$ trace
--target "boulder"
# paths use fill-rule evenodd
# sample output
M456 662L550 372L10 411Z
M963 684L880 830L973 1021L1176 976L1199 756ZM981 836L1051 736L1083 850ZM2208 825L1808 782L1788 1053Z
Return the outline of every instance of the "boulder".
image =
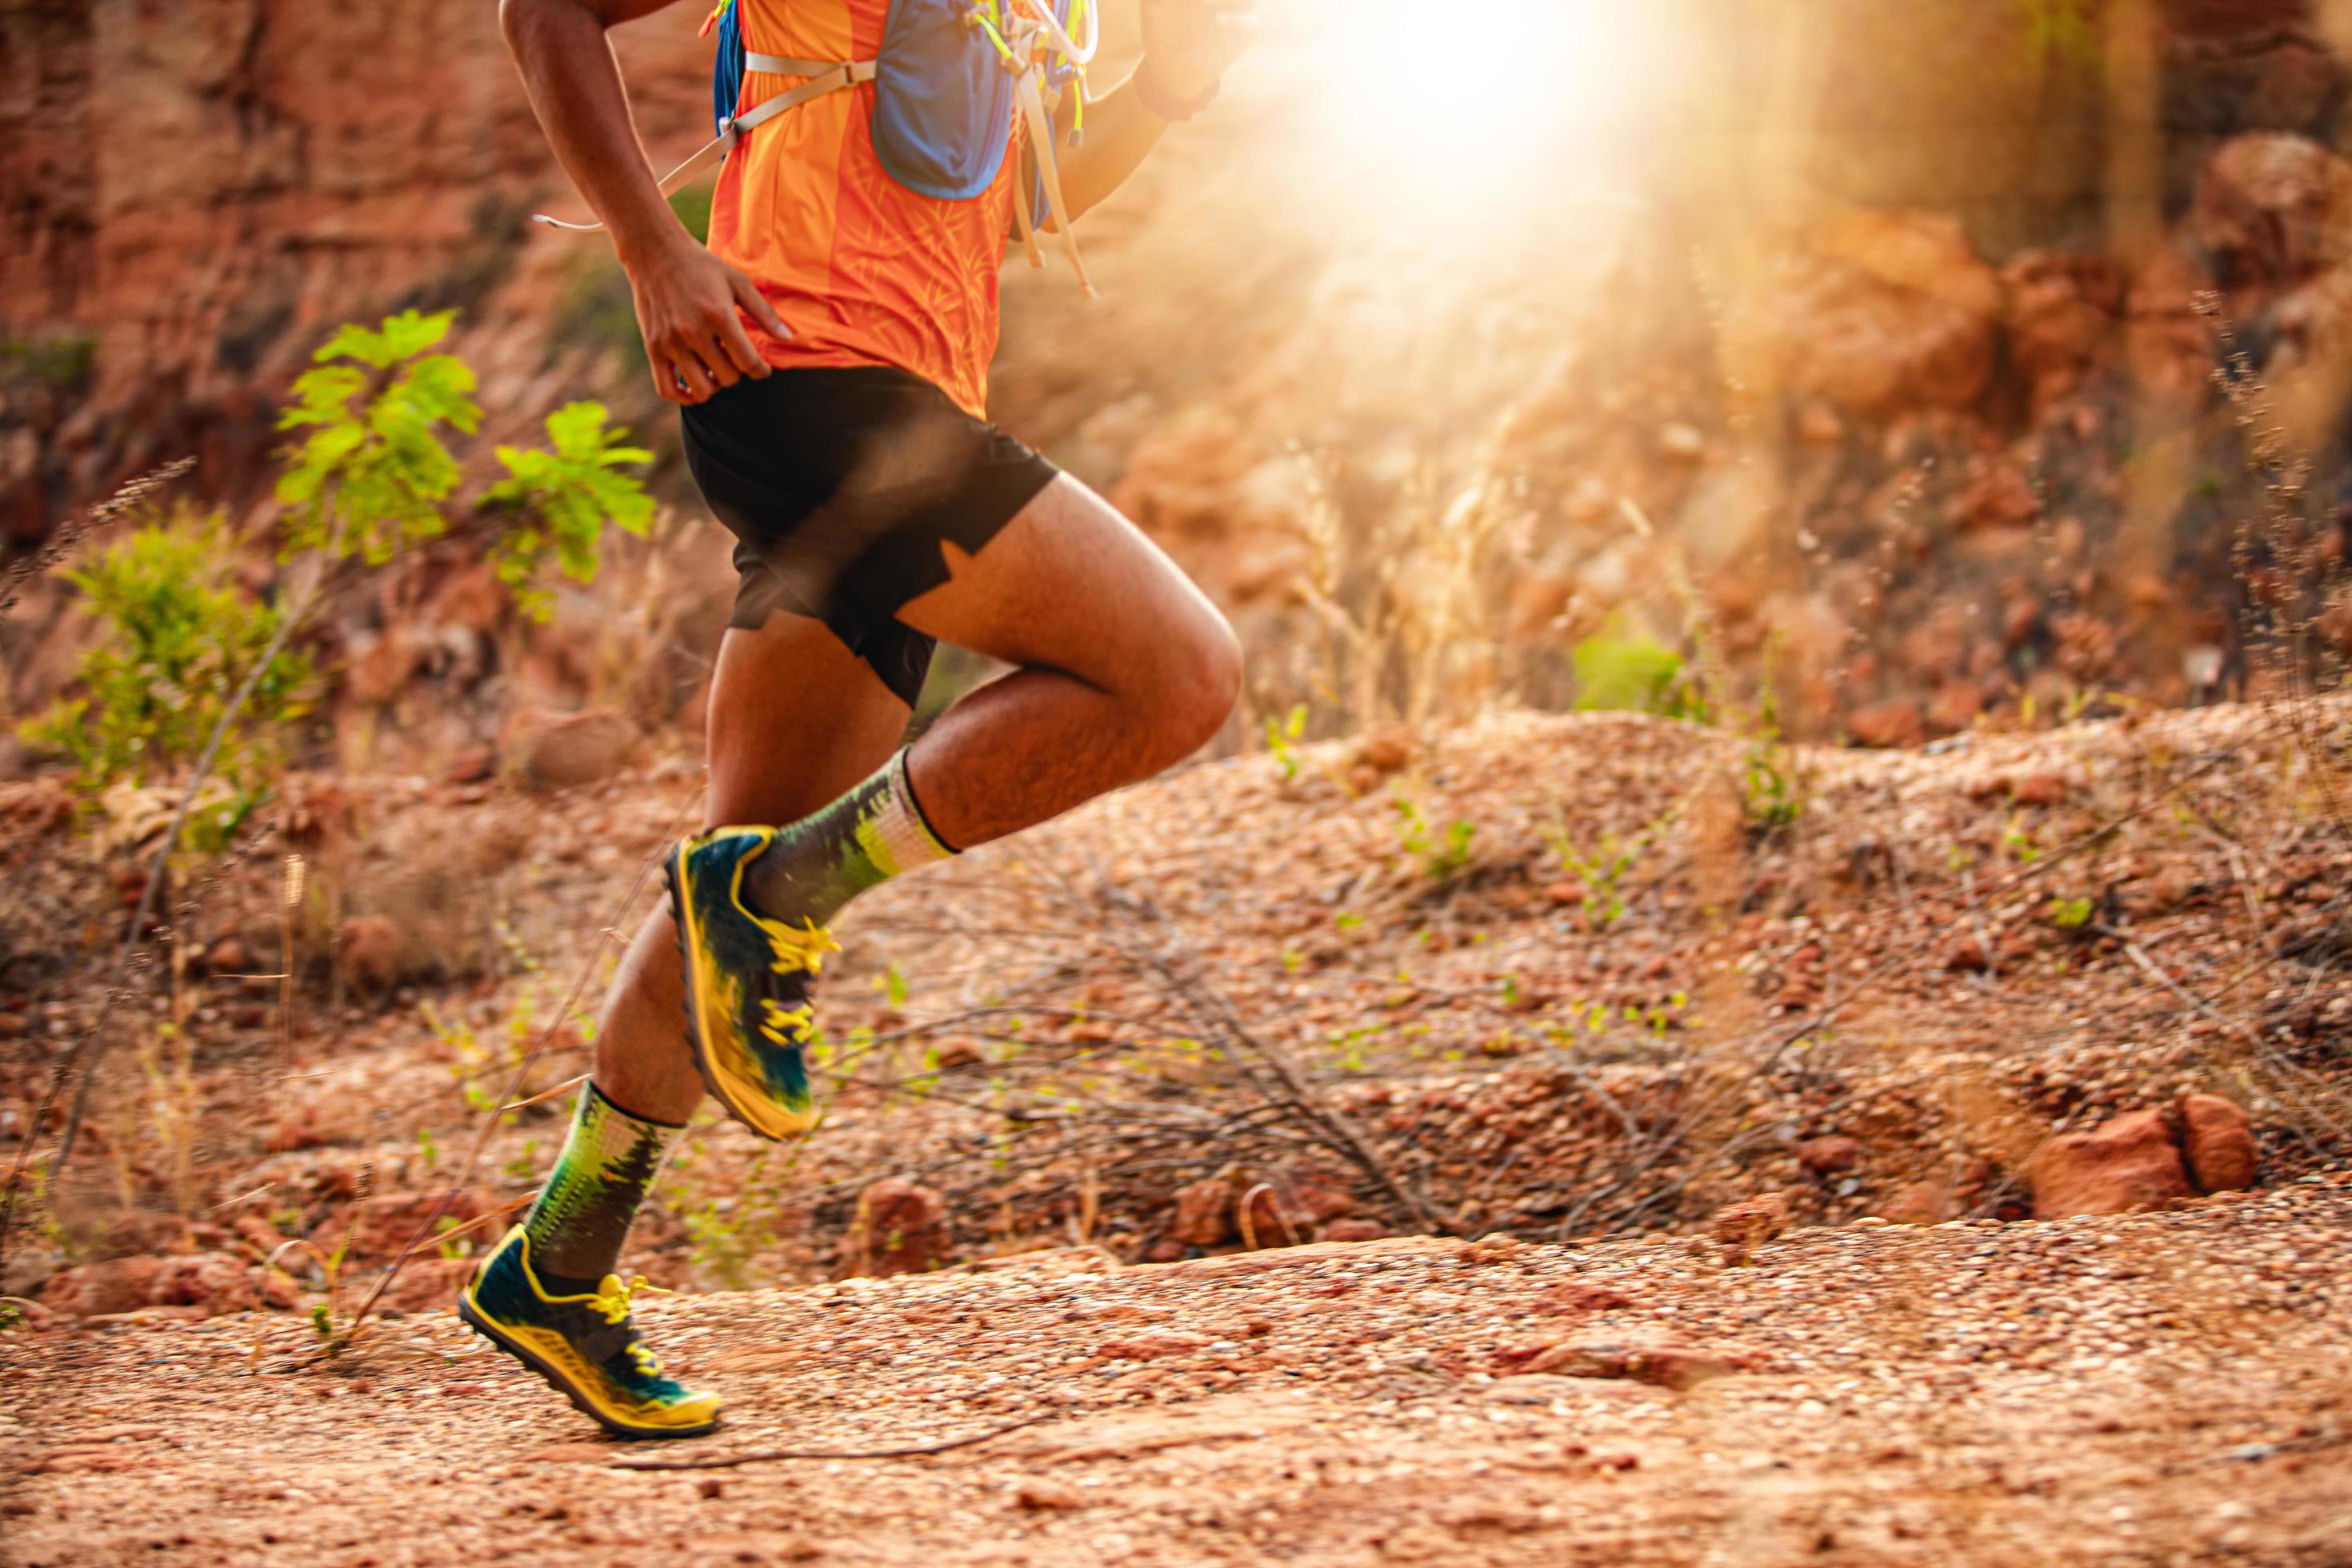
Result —
M929 1271L945 1262L951 1245L945 1198L933 1189L894 1176L873 1183L862 1192L835 1278L878 1277Z
M1926 740L1926 728L1918 702L1906 699L1897 699L1863 706L1846 717L1846 731L1857 744L1871 748L1899 749L1916 746Z
M1780 384L1786 391L1827 400L1852 414L1879 419L1917 408L1964 408L1977 402L1990 382L2003 301L2000 279L1975 251L1958 219L1939 214L1858 208L1835 215L1815 226L1800 247L1782 258L1749 321L1761 338Z
M1170 1239L1191 1247L1213 1247L1230 1239L1234 1233L1235 1194L1230 1177L1220 1175L1188 1184L1175 1194L1176 1216L1170 1232Z
M2105 258L2030 250L2012 258L2000 272L2005 290L2004 318L2011 356L2031 383L2033 408L2042 410L2074 389L2108 355L2121 331L2125 289L2123 277L2114 263Z
M624 715L605 710L593 710L552 719L543 719L527 727L522 756L525 777L537 789L564 789L597 783L618 773L628 762L640 739L636 726Z
M215 1252L168 1257L148 1256L113 1259L70 1268L49 1279L42 1291L41 1304L58 1312L85 1317L158 1308L193 1308L202 1316L247 1310L257 1303L252 1267L235 1255Z
M2237 136L2216 150L2200 174L2187 226L2232 292L2287 289L2352 260L2352 164L2308 137L2278 132L2255 132Z
M1824 1176L1849 1173L1858 1166L1864 1152L1864 1145L1858 1139L1839 1135L1831 1135L1802 1141L1795 1146L1794 1152L1801 1167L1815 1176Z
M2181 1095L2177 1105L2183 1151L2191 1178L2201 1191L2208 1193L2245 1189L2253 1186L2261 1155L2247 1115L2236 1103L2219 1096L2191 1092Z
M2035 1218L2119 1214L2162 1206L2173 1199L2196 1195L2179 1151L2162 1111L2141 1110L2116 1117L2091 1131L2051 1138L2034 1154L2030 1170Z

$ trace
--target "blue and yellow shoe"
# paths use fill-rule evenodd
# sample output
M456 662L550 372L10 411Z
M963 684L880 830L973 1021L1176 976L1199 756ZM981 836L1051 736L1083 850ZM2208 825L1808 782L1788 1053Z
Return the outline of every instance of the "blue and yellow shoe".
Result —
M631 1297L648 1287L642 1275L626 1281L608 1274L598 1290L588 1295L550 1296L530 1269L528 1236L518 1225L487 1258L458 1299L457 1315L483 1337L521 1361L612 1435L625 1438L691 1437L715 1430L721 1405L716 1395L692 1391L666 1376L631 1323Z
M742 869L773 841L773 828L725 826L683 842L672 852L666 866L681 957L689 1040L705 1085L731 1115L761 1137L778 1141L807 1131L816 1121L803 1051L814 1027L808 988L827 952L840 950L825 929L810 921L800 930L754 912L741 899Z

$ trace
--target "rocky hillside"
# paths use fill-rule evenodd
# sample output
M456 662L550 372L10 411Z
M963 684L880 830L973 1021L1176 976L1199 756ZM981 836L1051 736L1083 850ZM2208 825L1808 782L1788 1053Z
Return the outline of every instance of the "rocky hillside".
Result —
M1335 128L1318 65L1345 18L1292 5L1218 105L1086 226L1102 302L1082 305L1061 275L1011 268L996 412L1146 522L1241 621L1253 652L1253 720L1307 703L1314 735L1507 697L1554 708L1584 694L1579 643L1633 637L1721 662L1726 699L1774 695L1791 734L1897 744L1990 722L2034 724L2122 695L2174 704L2267 688L2275 605L2248 605L2246 564L2291 561L2292 598L2332 604L2342 551L2334 442L2352 174L2337 151L2344 77L2328 10L2314 2L1880 5L1665 7L1642 42L1647 86L1614 118L1526 149L1513 180L1413 224ZM601 243L529 228L526 211L563 200L483 6L415 5L390 21L256 0L173 15L110 3L13 9L0 49L14 244L0 247L0 511L27 538L142 462L193 452L203 464L190 491L262 528L272 400L331 323L410 302L462 304L496 441L574 393L597 392L667 452L670 423L639 384L625 294ZM652 609L637 575L566 597L563 626L535 632L473 593L466 552L447 546L332 618L319 651L349 672L332 754L373 766L356 734L407 738L436 760L499 742L521 709L615 705L644 725L691 720L726 579L722 545L671 464L657 480L678 505ZM704 55L683 6L622 36L648 142L663 154L698 140ZM72 621L11 635L12 702L28 710L61 682ZM2318 464L2290 508L2247 465L2248 432L2280 428ZM600 686L599 665L677 656L654 699ZM2229 345L2246 355L2236 405L2208 381ZM89 131L118 99L143 108L114 135Z

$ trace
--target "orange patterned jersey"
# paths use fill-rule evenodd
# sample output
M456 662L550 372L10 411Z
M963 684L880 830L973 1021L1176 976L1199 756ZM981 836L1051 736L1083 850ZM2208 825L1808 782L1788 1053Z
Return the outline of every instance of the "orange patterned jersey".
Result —
M709 247L755 282L795 336L782 342L745 321L764 360L779 367L879 364L901 368L938 385L974 417L984 417L987 371L999 329L998 285L1019 158L1014 147L984 194L966 201L938 200L908 190L885 173L870 133L875 88L870 82L814 99L751 130L728 156L715 192L709 228ZM872 59L880 47L890 0L737 0L748 50L806 60ZM738 112L796 86L804 79L747 71Z

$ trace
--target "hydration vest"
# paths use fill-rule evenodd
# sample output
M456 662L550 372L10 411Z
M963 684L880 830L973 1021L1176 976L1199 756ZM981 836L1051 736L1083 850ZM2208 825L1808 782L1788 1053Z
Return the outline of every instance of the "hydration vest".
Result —
M1050 214L1080 285L1092 295L1059 180L1057 128L1045 103L1051 90L1073 93L1069 143L1083 139L1086 70L1099 45L1099 0L890 0L882 45L870 61L820 61L766 55L747 48L735 0L719 0L702 30L719 32L711 92L717 137L659 182L666 193L715 153L721 156L759 126L808 101L870 81L876 85L871 136L882 168L899 185L930 198L955 201L975 199L992 186L1007 154L1015 113L1024 121L1036 168L1033 187L1013 201L1014 225L1034 268L1044 264L1036 230ZM744 77L752 72L803 78L801 84L738 113ZM569 224L541 214L538 221L566 229L589 230L602 226Z

